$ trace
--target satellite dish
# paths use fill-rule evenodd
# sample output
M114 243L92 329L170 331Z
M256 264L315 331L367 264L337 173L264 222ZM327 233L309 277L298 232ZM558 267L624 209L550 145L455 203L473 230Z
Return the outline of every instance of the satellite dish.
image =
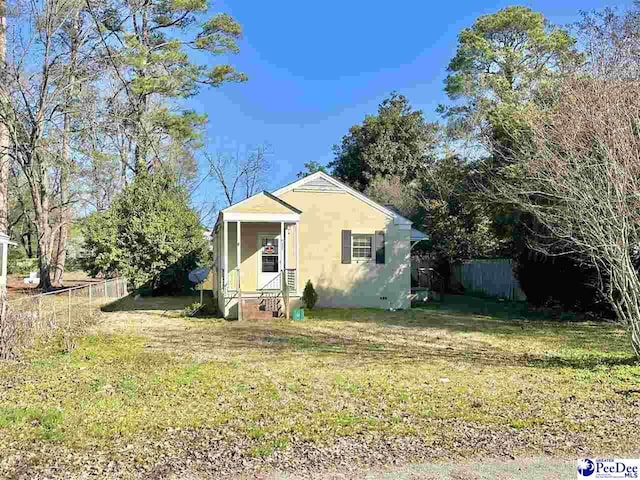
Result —
M204 282L208 277L210 270L211 269L204 267L191 271L188 275L188 279L193 283L198 284Z

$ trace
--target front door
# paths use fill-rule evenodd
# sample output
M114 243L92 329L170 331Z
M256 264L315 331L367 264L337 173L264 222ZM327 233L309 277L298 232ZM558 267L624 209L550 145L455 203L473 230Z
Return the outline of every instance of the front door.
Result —
M258 289L280 289L280 283L278 279L279 273L279 257L280 253L279 242L279 234L261 234L258 238L259 265L258 266Z

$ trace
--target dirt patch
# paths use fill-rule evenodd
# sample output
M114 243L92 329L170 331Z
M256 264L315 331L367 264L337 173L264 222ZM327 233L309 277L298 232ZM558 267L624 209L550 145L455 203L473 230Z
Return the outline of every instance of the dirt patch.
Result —
M9 298L13 299L28 295L34 295L40 293L36 285L28 285L24 283L24 279L29 275L12 275L7 276L7 287ZM105 280L99 279L93 279L83 272L69 272L65 274L65 283L64 288L72 288L80 286L103 282Z

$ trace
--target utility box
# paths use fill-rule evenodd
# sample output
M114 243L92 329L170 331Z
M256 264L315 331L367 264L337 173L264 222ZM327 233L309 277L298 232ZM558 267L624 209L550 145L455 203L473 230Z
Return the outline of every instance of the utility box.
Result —
M304 309L302 308L294 308L292 311L292 320L297 321L302 321L305 319L304 314Z

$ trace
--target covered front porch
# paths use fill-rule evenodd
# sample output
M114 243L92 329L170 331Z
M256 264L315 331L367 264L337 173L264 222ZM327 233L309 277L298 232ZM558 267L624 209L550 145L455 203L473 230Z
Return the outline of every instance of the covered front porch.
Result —
M253 313L266 312L263 316L288 316L290 298L299 298L301 289L299 275L300 250L299 245L299 234L300 216L299 212L283 213L222 212L216 234L216 262L218 299L220 309L226 318L250 318Z

